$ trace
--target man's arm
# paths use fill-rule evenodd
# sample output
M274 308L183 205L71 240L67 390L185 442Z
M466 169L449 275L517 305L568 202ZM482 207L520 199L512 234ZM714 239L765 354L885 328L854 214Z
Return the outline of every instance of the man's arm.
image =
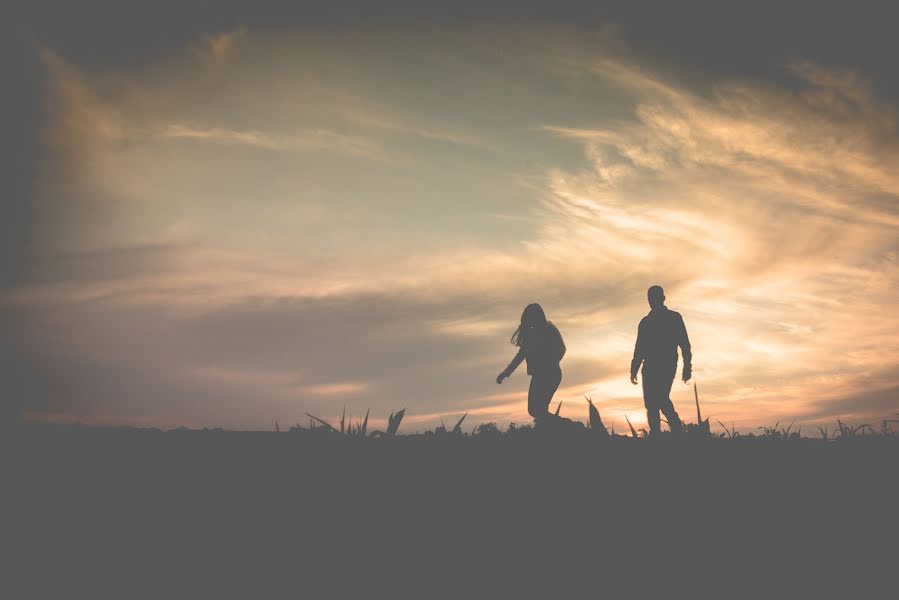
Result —
M644 357L644 343L642 339L643 325L643 320L638 327L638 333L633 358L631 364L630 377L633 384L637 384L637 374Z
M678 344L680 346L684 364L683 365L683 381L685 382L690 380L692 375L692 355L691 346L683 320L683 318L679 316L679 321Z

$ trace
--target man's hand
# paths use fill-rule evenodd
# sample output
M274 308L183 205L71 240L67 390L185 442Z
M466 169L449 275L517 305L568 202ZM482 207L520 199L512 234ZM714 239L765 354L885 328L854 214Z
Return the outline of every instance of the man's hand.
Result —
M638 383L637 376L635 375L631 375L630 380L633 385L637 385Z
M506 378L506 376L504 373L500 373L497 377L496 380L497 384L501 384L504 378Z
M682 379L684 383L685 383L689 382L692 376L692 372L691 369L685 368L683 371L682 375Z

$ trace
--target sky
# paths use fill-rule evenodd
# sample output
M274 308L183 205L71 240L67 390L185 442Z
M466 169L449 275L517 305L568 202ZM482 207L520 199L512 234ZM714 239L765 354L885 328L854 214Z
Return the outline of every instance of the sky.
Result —
M627 380L638 321L647 313L646 288L657 283L687 324L703 415L745 431L779 422L806 428L843 421L872 424L899 412L899 315L894 307L899 296L899 140L896 129L897 83L889 78L873 22L867 44L827 43L828 27L861 34L864 26L830 15L765 23L754 35L727 35L731 21L707 28L688 15L669 24L694 26L697 36L627 12L582 19L530 14L515 20L500 11L480 21L464 14L416 19L322 17L278 23L238 15L171 28L172 36L129 39L125 20L114 37L80 38L33 17L22 25L31 121L20 130L29 143L20 187L7 192L19 201L0 294L6 366L29 420L134 426L263 429L307 422L306 412L337 421L342 411L382 427L390 411L406 408L403 430L427 429L469 413L465 424L527 422L527 377L523 367L499 387L494 380L517 350L509 342L524 306L539 301L568 347L557 397L563 416L586 420L586 396L593 397L607 426L646 425L640 390ZM694 421L693 388L676 381L671 397L682 416Z

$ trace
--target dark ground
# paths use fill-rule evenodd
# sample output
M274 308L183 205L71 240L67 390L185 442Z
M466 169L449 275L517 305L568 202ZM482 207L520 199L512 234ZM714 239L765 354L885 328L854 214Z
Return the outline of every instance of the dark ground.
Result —
M400 596L593 597L615 593L626 596L805 596L896 597L896 567L899 556L899 439L894 437L842 440L593 439L590 435L441 438L352 439L318 432L258 432L110 430L52 426L30 426L3 439L8 467L3 494L7 517L4 585L14 592L1 597L205 597L210 596L267 597L286 593L296 597Z

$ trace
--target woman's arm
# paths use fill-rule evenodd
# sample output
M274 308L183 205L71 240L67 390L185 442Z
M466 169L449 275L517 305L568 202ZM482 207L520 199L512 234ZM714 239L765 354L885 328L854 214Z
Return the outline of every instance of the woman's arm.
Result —
M525 358L526 354L524 348L520 348L515 356L503 372L498 375L496 379L497 383L502 383L502 380L510 376Z

